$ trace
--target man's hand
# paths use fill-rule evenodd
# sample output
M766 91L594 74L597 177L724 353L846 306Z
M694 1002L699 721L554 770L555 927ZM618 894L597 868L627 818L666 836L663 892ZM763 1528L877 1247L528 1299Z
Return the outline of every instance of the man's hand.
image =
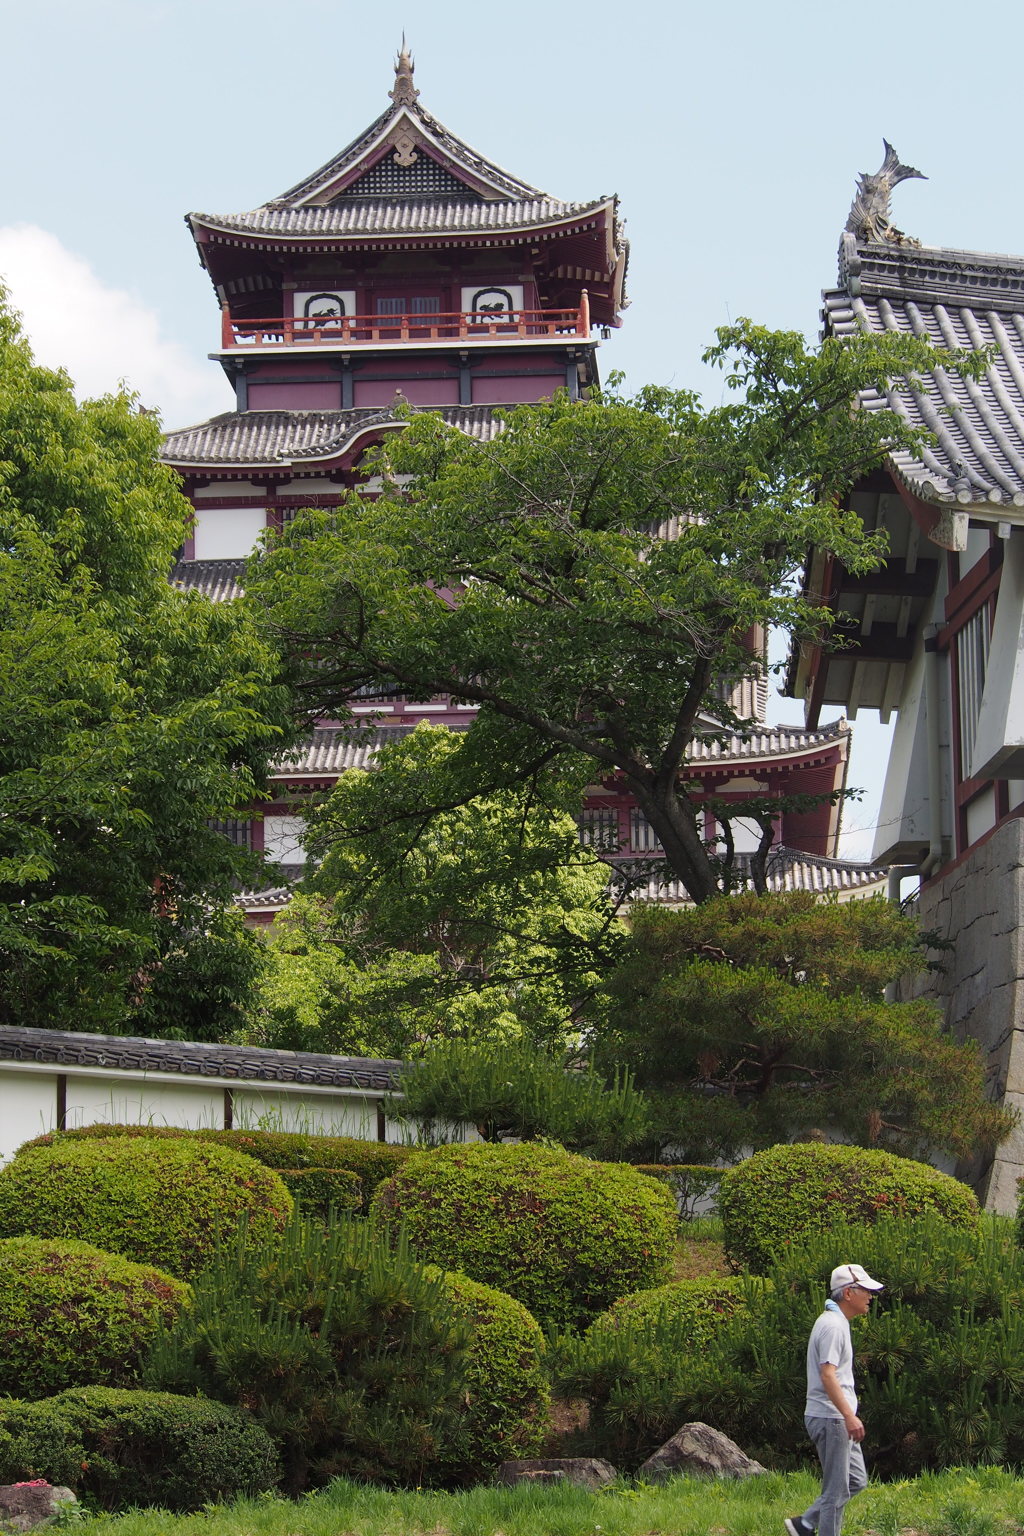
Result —
M860 1418L852 1414L844 1417L844 1422L849 1436L851 1440L858 1443L864 1440L865 1434L865 1428Z

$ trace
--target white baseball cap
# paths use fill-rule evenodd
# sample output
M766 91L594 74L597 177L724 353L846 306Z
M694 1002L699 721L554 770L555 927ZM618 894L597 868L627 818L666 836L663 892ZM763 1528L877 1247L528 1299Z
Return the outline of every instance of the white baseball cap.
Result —
M878 1292L884 1289L884 1285L869 1276L862 1266L855 1264L845 1264L837 1267L832 1271L830 1286L832 1292L854 1284L870 1291Z

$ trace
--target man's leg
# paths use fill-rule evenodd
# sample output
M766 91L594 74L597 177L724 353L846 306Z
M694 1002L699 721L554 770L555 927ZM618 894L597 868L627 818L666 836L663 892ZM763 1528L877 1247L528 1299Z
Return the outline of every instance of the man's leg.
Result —
M860 1447L850 1440L843 1420L827 1418L806 1418L805 1424L817 1451L822 1468L822 1492L801 1518L803 1525L818 1529L818 1536L840 1536L843 1512L852 1492L861 1490L868 1482Z

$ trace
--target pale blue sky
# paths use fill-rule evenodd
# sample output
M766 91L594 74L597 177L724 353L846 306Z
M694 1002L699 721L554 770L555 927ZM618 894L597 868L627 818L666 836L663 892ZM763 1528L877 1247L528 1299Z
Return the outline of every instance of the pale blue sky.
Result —
M820 290L834 279L836 249L858 172L878 168L884 135L931 179L907 183L896 192L895 222L928 244L1024 252L1024 210L1018 186L1019 103L1012 83L1024 36L1024 13L1006 4L863 0L859 7L795 0L770 6L739 0L725 6L523 0L508 8L456 0L358 5L346 0L8 0L3 7L3 91L0 95L0 261L45 361L65 361L88 389L108 387L125 375L174 427L231 406L230 394L205 354L217 344L216 303L181 219L186 211L238 212L279 193L340 149L386 107L392 61L404 28L412 47L422 102L457 134L523 178L569 201L617 191L632 244L626 325L602 350L602 369L623 369L631 386L651 381L718 390L698 361L717 324L740 315L816 335ZM871 791L865 808L850 808L848 826L868 825L875 815L885 735L862 716L853 779ZM779 701L773 717L795 719L796 703ZM863 836L849 851L867 854Z

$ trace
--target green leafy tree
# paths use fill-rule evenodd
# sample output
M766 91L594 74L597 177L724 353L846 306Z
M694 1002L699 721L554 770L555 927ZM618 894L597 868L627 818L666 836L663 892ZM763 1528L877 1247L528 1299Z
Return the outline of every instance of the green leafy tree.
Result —
M536 774L526 783L467 800L462 796L464 741L444 728L422 725L379 751L372 772L347 771L323 804L311 812L305 841L315 866L297 903L270 944L275 964L252 1035L272 1044L402 1055L438 1038L496 1039L525 1037L557 1043L574 1034L622 937L606 894L607 868L591 850L581 847L567 804L580 804L580 775Z
M126 395L77 405L68 377L36 366L13 318L0 304L0 1012L8 1023L124 1031L141 1008L150 1033L180 1028L180 1007L165 1021L152 992L164 965L176 966L179 985L203 992L202 974L191 974L181 958L213 925L243 971L251 941L209 915L228 899L241 857L208 821L233 815L256 794L284 726L284 693L273 684L275 660L237 604L214 605L171 588L166 577L192 514L169 471L158 463L159 429Z
M652 1105L654 1155L668 1149L681 1161L704 1161L804 1135L834 1135L912 1155L932 1151L967 1156L996 1145L1011 1131L1015 1116L986 1099L982 1061L976 1041L956 1042L943 1026L939 1009L929 1001L886 1002L885 985L924 966L922 941L914 922L882 898L840 904L799 893L733 896L681 911L642 907L634 912L625 957L611 979L612 1009L598 1054L631 1067Z
M826 342L811 352L797 334L769 332L744 321L721 330L708 358L724 367L731 402L706 410L694 394L648 387L630 402L613 396L515 409L490 443L467 437L432 413L416 414L378 457L384 488L374 499L354 493L336 510L306 513L253 560L247 583L271 633L286 650L304 713L346 717L355 691L452 694L479 706L461 760L463 799L519 783L540 768L586 759L591 777L616 775L643 811L664 847L668 868L699 902L729 884L730 875L704 843L686 765L694 736L743 728L727 701L730 685L762 668L758 637L773 625L800 636L820 636L831 615L801 600L798 578L809 546L834 555L853 573L880 565L886 545L840 504L843 491L895 447L921 445L921 434L892 412L851 410L859 392L938 361L927 342L896 334ZM747 808L765 828L753 878L761 888L776 802ZM944 365L975 371L985 359L942 353Z

